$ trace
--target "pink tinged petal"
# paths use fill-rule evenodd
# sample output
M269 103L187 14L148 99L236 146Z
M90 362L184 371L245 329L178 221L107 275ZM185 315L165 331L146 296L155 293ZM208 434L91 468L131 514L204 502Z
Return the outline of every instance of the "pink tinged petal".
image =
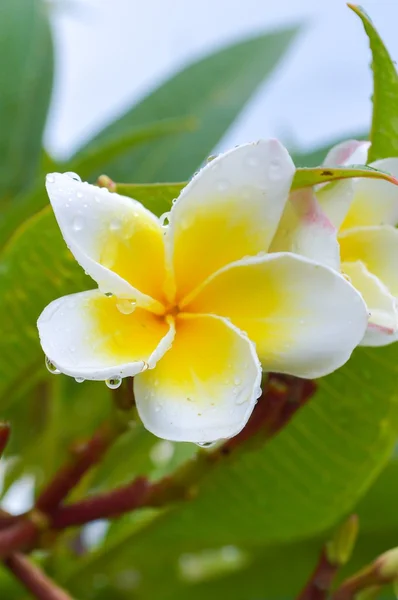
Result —
M366 306L361 296L351 284L335 271L303 257L287 253L281 253L258 257L250 257L227 266L211 277L194 294L183 309L190 312L207 312L229 318L239 329L243 330L256 345L257 352L265 370L290 374L306 378L314 378L328 374L343 365L364 336L368 321Z
M340 265L339 254L339 246L337 240L337 231L321 208L311 188L306 188L291 193L276 234L270 248L270 252L292 252L309 258L338 270Z
M275 233L288 196L295 169L287 150L277 140L268 140L237 147L211 161L196 175L183 191L171 210L169 230L166 237L171 263L174 270L178 301L199 285L214 271L244 256L266 252Z
M176 320L176 336L172 347L153 370L141 374L134 379L134 390L138 412L146 428L159 437L171 440L204 443L235 436L245 426L261 393L261 366L257 357L254 345L245 335L225 319L211 315L190 315L180 314Z
M122 298L134 298L138 305L147 307L156 312L162 313L161 301L165 277L165 255L162 229L159 220L136 201L110 192L106 189L97 187L74 179L70 176L55 173L47 176L46 185L49 197L57 220L66 243L78 262L97 283L103 292L110 293Z
M343 166L351 164L366 164L368 151L371 144L367 141L347 140L336 145L329 151L323 163L326 166Z
M342 270L350 279L355 288L361 293L367 305L369 313L369 319L368 328L360 345L371 346L380 346L389 344L397 339L398 327L398 315L396 301L387 288L374 274L370 273L361 261L347 262L342 264Z
M109 378L133 376L147 368L153 368L157 362L170 347L174 337L174 324L144 309L138 308L127 315L118 308L121 300L106 297L97 290L93 290L64 297L53 302L45 308L38 321L38 326L41 344L46 355L61 373L78 378L93 380L105 380Z
M354 180L347 179L323 185L316 189L315 194L318 202L322 210L337 230L339 230L349 211L354 197Z

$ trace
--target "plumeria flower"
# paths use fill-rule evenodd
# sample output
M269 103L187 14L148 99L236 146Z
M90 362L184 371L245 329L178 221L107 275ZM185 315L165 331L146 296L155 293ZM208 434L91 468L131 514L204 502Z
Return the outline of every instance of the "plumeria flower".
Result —
M98 285L98 289L71 295L54 301L43 312L38 321L41 344L48 358L60 372L81 379L119 381L122 377L135 376L134 387L137 408L144 425L157 436L172 440L203 443L235 435L244 427L260 394L262 370L286 373L308 378L319 377L341 367L362 338L367 324L366 308L360 294L337 272L312 260L289 253L268 254L268 250L286 203L295 169L288 152L275 139L237 147L208 163L184 189L170 211L167 225L136 201L79 181L67 174L47 175L47 190L64 239L78 262Z
M326 263L343 272L361 293L368 307L370 315L368 329L361 344L373 346L385 345L398 339L398 313L397 309L398 287L398 204L398 187L383 180L360 178L325 185L314 191L307 189L292 195L273 246L274 250L293 250L309 257L319 257L316 239L326 240L321 231L330 231L329 253L325 255ZM365 164L370 143L353 140L348 140L331 149L324 162L325 166L333 167L338 165ZM313 238L300 239L300 225L303 217L311 212L319 217L313 219ZM375 161L371 166L398 176L398 157ZM338 247L333 246L334 230L338 230ZM296 221L291 216L295 215Z

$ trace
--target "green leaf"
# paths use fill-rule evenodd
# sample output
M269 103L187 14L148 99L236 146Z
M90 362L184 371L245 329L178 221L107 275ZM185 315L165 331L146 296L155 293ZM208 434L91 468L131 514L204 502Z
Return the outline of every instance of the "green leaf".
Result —
M291 28L245 40L222 49L190 65L163 84L90 142L84 151L95 149L98 144L121 135L135 127L161 119L184 117L193 117L198 120L199 128L195 133L183 133L173 138L140 150L127 151L122 159L106 161L100 168L114 180L125 181L137 180L150 182L187 180L212 150L265 78L269 75L288 48L297 33L298 28Z
M195 131L199 126L198 122L193 118L189 117L180 118L166 119L162 121L152 123L129 130L126 134L104 139L104 141L93 146L90 146L83 150L68 164L60 165L63 170L70 168L79 174L81 178L86 179L91 178L103 170L103 165L118 159L135 148L162 138L175 136L178 133Z
M53 47L47 13L47 8L42 0L2 0L0 11L0 125L1 129L0 146L0 198L9 198L32 183L39 167L42 150L42 137L51 95L53 71Z
M116 183L112 185L112 191L116 192L122 195L133 198L139 201L147 208L158 216L170 210L174 199L177 198L182 189L188 184L186 183L128 184L122 184ZM330 168L325 167L309 168L297 168L292 185L292 190L306 187L310 187L321 183L338 181L342 179L363 177L368 178L384 179L398 185L398 181L394 177L389 174L368 166L361 165L357 166Z
M0 361L0 389L1 407L3 411L19 397L23 397L44 371L43 357L36 328L36 322L43 308L52 300L63 295L92 288L94 283L86 276L67 249L50 207L43 211L20 227L3 251L0 262L0 269L2 285L0 295L0 312L3 316L1 323L0 348L0 355L8 358Z
M335 167L299 168L296 170L291 189L293 190L308 187L327 182L334 182L342 179L355 178L367 178L382 179L398 185L398 181L393 176L389 174L365 165L354 165L347 167Z
M349 4L348 6L360 17L369 39L372 57L373 83L374 87L373 96L373 112L370 139L372 144L369 151L369 162L383 158L398 156L398 76L395 65L388 52L383 42L368 16L360 6Z
M187 185L187 181L182 183L133 184L122 184L116 183L113 190L122 195L133 198L142 203L145 207L158 216L170 210L172 205L173 200L177 198L182 190Z

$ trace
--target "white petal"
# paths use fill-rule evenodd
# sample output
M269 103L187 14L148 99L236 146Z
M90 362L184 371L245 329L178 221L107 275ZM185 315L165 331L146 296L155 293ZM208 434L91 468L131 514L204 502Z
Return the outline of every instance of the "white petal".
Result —
M398 298L398 231L395 227L387 226L361 227L344 231L339 234L340 249L342 262L352 262L361 261L366 267L368 271L377 277L388 289L391 295Z
M341 226L344 230L360 226L390 225L395 226L398 222L398 186L386 181L368 178L359 178L355 180L354 189L354 196L348 212ZM398 158L390 158L377 161L371 164L372 167L389 173L396 177L398 176Z
M367 160L368 151L371 144L367 141L347 140L336 145L329 151L323 163L324 165L332 167L336 166L355 165L366 164Z
M387 287L374 275L368 271L362 262L358 262L342 263L342 271L350 277L351 282L361 293L367 305L369 313L369 319L368 328L360 345L371 346L380 346L388 344L396 340L398 329L398 315L395 298L390 293Z
M53 302L45 308L38 321L38 327L42 347L47 357L63 373L74 377L95 380L105 380L109 378L132 376L147 368L153 368L161 356L169 349L174 337L174 326L160 317L139 307L127 315L123 305L122 312L117 308L120 301L115 298L108 298L96 290L65 296Z
M225 267L208 279L183 309L184 311L213 313L229 318L239 329L244 330L256 345L257 352L265 370L290 374L306 378L314 378L328 374L343 365L349 358L353 350L363 338L367 324L367 310L361 294L336 271L299 256L287 253L281 253L258 257L250 257Z
M339 248L337 237L337 231L322 210L314 195L312 188L305 188L291 193L277 231L270 248L270 252L291 252L301 255L338 270L340 269Z
M261 367L253 345L242 332L220 317L207 315L180 315L176 318L176 336L172 347L153 370L141 374L135 378L134 389L138 412L146 428L159 437L171 440L204 443L234 436L244 427L261 393Z
M216 270L235 260L267 251L276 229L287 199L295 169L287 150L275 139L237 147L211 161L196 175L183 191L171 210L169 230L166 239L175 276L178 301L190 292Z
M145 306L160 313L165 276L165 255L162 229L159 220L136 201L110 192L106 189L80 182L67 175L55 173L47 176L46 185L53 209L65 241L78 262L97 283L102 291L112 293L119 297L134 298L140 306Z

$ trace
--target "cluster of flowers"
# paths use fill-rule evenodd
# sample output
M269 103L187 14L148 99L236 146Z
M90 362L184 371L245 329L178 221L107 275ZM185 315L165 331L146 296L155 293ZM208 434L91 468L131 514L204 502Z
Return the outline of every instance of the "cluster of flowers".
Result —
M64 239L77 261L98 285L98 289L63 297L47 306L37 322L43 350L55 369L79 380L107 380L109 387L116 387L124 377L134 376L134 391L138 412L145 426L157 436L171 440L203 443L236 435L246 423L260 395L262 371L284 373L306 378L318 378L344 365L357 345L382 346L398 339L398 249L398 188L389 182L373 179L353 179L290 192L295 167L286 149L275 139L239 146L207 163L190 181L165 217L159 219L136 201L80 181L74 174L48 174L47 190ZM333 149L324 160L327 166L367 163L368 142L348 141ZM397 176L398 159L387 159L372 165Z

